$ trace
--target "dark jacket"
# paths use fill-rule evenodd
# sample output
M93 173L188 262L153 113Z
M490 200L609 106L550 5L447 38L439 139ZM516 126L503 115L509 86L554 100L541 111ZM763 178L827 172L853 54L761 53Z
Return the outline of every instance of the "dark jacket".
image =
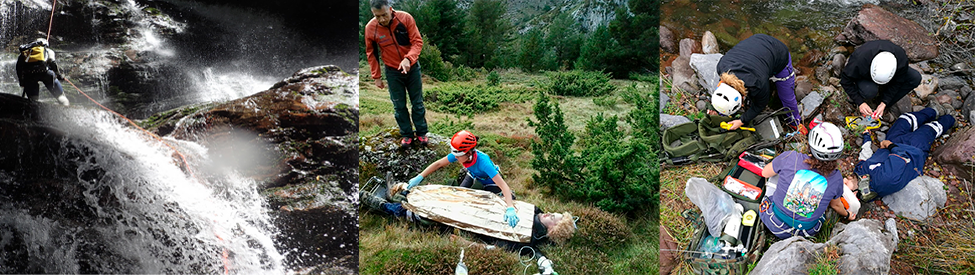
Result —
M750 102L750 106L741 117L742 122L747 123L760 114L767 105L771 97L770 78L784 69L789 63L790 54L787 46L779 40L764 34L756 34L740 42L727 52L720 60L717 65L717 74L728 72L732 73L744 82L747 92L747 98Z
M379 63L380 54L382 56L382 61L387 67L397 68L404 58L410 60L411 66L415 65L422 49L423 41L414 19L410 14L402 11L393 11L389 26L382 27L375 18L368 22L365 28L365 39L367 60L370 66L372 79L377 79L381 78L381 67Z
M539 245L549 242L547 235L548 229L544 226L539 219L539 214L545 213L541 209L536 206L534 210L534 214L532 230L532 237L530 243L522 243L499 239L482 235L475 235L483 242L504 248L510 251L522 253L523 256L531 256L529 250L523 247L528 247L534 250L535 255L544 256L544 254L538 248Z
M53 71L57 78L61 79L61 73L56 63L54 51L47 47L44 47L45 53L45 62L36 62L28 63L27 60L28 56L21 52L16 64L16 71L20 85L23 86L28 76L33 75L39 75L46 74L48 69L49 70Z
M851 54L841 75L841 79L840 83L850 99L854 103L854 107L861 105L865 100L857 85L857 81L867 79L871 79L870 68L874 57L879 53L884 51L891 52L897 60L897 67L893 79L900 79L906 77L908 70L908 58L904 49L887 40L875 40L864 43L860 46ZM879 95L882 102L889 106L895 103L893 97L893 93L883 93Z
M905 144L895 143L885 149L879 149L868 159L860 162L855 165L855 172L859 175L870 175L870 187L881 196L889 195L901 190L912 180L922 174L923 169L927 155L922 151L916 147Z

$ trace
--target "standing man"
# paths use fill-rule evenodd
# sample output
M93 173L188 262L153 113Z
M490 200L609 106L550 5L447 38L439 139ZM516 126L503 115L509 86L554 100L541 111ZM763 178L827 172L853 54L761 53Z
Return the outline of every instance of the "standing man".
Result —
M371 10L375 17L369 21L365 28L365 38L367 59L369 63L372 77L377 87L384 88L379 59L385 64L386 77L389 88L390 98L394 106L396 120L402 137L400 146L410 146L414 137L422 146L428 143L422 88L421 72L418 60L423 44L422 38L411 15L402 11L394 11L390 6L388 0L370 0ZM412 105L412 116L406 105L407 96Z
M896 103L920 84L922 78L919 72L908 67L908 58L904 49L887 40L873 40L865 43L858 47L851 55L841 75L841 84L853 104L860 112L862 116L871 116L879 119L883 114L886 107ZM879 101L876 110L872 109L867 103L873 99Z
M53 51L48 48L48 41L44 38L39 38L35 41L20 47L21 53L16 64L16 71L20 86L24 88L24 94L32 101L36 101L39 95L39 81L44 83L49 92L55 97L60 104L68 106L69 102L63 91L62 84L58 81L63 79L55 60L55 55Z

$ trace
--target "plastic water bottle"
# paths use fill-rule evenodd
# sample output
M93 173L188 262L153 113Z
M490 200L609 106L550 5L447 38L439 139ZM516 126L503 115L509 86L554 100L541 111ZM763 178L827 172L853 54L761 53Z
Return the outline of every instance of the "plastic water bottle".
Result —
M455 268L455 275L468 275L468 269L466 265L463 261L464 251L463 247L460 254L460 259L456 267Z

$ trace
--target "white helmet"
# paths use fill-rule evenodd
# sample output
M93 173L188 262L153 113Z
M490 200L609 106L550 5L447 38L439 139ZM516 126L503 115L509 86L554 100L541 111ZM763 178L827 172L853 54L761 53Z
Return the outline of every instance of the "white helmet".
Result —
M828 161L839 159L842 154L844 143L841 130L834 124L828 122L824 122L819 124L811 130L810 129L808 139L812 155L819 160Z
M711 105L722 115L729 116L736 113L740 108L742 104L741 94L739 92L729 85L724 83L720 83L711 96Z
M872 80L876 83L882 85L888 83L892 78L896 72L897 62L896 57L890 52L885 51L877 54L872 60L870 70Z
M42 46L47 47L49 46L48 40L44 38L39 38L34 41L40 43Z

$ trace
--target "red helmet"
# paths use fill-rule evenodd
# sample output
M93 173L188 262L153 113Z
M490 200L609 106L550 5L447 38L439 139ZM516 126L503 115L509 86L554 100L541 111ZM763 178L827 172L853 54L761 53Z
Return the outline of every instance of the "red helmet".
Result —
M450 142L452 151L459 152L466 152L474 148L477 144L477 137L473 135L473 134L466 130L461 130L452 137Z

